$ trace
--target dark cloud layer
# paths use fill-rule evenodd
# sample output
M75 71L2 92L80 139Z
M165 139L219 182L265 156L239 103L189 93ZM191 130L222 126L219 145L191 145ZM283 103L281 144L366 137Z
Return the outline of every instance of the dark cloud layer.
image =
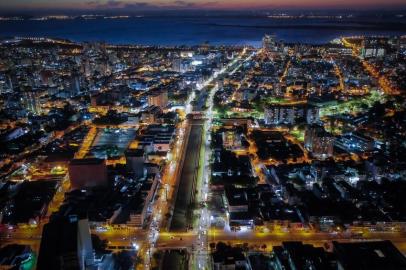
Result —
M214 1L199 3L194 3L186 1L181 0L177 0L171 3L167 4L154 4L147 2L134 2L134 3L126 1L116 0L110 0L106 2L98 1L90 1L86 3L91 7L97 9L147 9L151 10L158 9L190 9L194 8L212 6L217 4L219 2Z

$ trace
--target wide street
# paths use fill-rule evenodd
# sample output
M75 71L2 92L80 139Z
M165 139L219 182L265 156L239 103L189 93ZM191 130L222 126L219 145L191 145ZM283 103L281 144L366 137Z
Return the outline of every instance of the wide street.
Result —
M313 244L317 246L321 246L332 241L347 242L382 240L390 240L399 248L402 253L406 254L406 232L371 232L365 233L361 236L355 237L345 233L310 232L302 231L292 231L288 232L278 231L273 231L265 233L248 230L236 232L217 229L209 229L208 234L207 245L201 246L198 245L199 233L192 230L185 232L160 232L155 247L159 249L179 249L200 250L205 251L210 243L222 241L222 242L234 244L242 244L247 243L251 246L267 244L267 250L272 250L272 246L279 245L285 241L301 241ZM99 234L100 237L106 237L108 234L109 246L131 246L132 241L130 237L124 237L124 233L117 233ZM134 241L139 242L138 237L142 238L146 236L145 230L136 231L137 239ZM20 241L30 241L23 237Z
M271 250L273 245L279 245L285 241L301 241L313 244L317 246L321 246L332 241L340 241L345 242L356 241L391 240L400 250L402 253L406 254L406 232L369 232L360 237L355 238L345 234L346 233L341 234L318 232L280 232L282 231L265 233L252 231L238 232L228 232L224 230L216 230L210 229L208 235L209 243L222 241L223 242L234 244L242 244L247 243L250 245L261 245L266 244L268 250ZM202 249L202 247L193 245L198 237L195 232L186 232L184 233L161 233L157 243L157 248L189 248Z
M191 128L189 140L187 147L179 184L177 194L174 211L170 228L170 230L186 230L188 226L188 215L190 217L189 208L194 199L194 193L198 174L200 151L200 146L202 142L202 132L203 128L201 121L191 120Z

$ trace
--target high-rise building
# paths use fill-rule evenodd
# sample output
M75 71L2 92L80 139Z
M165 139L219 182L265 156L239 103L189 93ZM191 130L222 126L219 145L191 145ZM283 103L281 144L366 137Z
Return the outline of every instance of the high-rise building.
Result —
M85 76L88 77L92 75L93 74L93 70L89 59L87 57L82 63L82 69Z
M384 38L366 38L362 41L360 53L362 58L380 57L384 57L386 53L386 48L388 40Z
M319 122L320 120L320 116L319 111L320 111L318 107L309 105L307 108L306 115L306 120L307 124L315 124Z
M73 97L79 94L81 90L81 81L80 74L76 72L72 74L69 83L69 88L70 96Z
M234 130L227 130L222 133L223 146L227 149L233 149L240 148L242 144L242 142L241 138L242 138L241 134L237 132Z
M276 40L275 41L276 37L273 35L265 35L262 40L262 48L266 51L275 51L277 49Z
M281 125L279 124L291 125L299 122L300 123L306 122L308 124L316 124L320 122L319 108L315 106L305 105L275 104L270 104L265 110L265 123L268 125Z
M172 60L172 70L176 72L181 72L181 68L182 60L181 58L176 58Z
M141 114L141 118L142 122L151 124L157 122L158 119L162 112L161 108L156 106L148 106Z
M167 90L157 90L159 91L154 91L149 94L148 97L148 105L151 106L156 106L162 108L160 109L164 109L168 104L168 94Z
M39 92L29 89L29 90L23 92L24 99L23 102L26 110L34 114L41 114L41 110L39 98Z
M271 105L270 107L265 109L265 123L269 125L288 124L294 124L295 122L295 108L291 106L277 105Z
M81 218L76 215L63 216L63 215L52 216L50 222L44 225L38 259L37 268L39 270L58 269L76 269L80 270L93 269L91 268L94 264L94 256L89 224L87 219Z
M108 180L106 163L104 159L90 158L84 159L73 159L69 164L68 170L72 189L78 189L91 188L91 187L107 185Z
M53 75L51 71L49 70L42 70L40 73L40 78L41 84L46 85L48 86L53 85Z
M3 94L8 92L7 80L5 75L4 74L0 74L0 94Z
M333 152L334 142L335 139L333 135L325 131L322 126L315 125L311 125L306 128L305 135L305 139L304 144L306 149L311 152L314 157L320 159L325 159L333 156Z
M127 171L131 173L135 178L141 178L145 176L146 170L144 163L146 161L145 154L144 150L140 149L128 149L125 153Z
M0 80L1 81L0 84L2 84L2 86L0 86L1 89L2 87L2 91L0 88L0 90L2 94L7 93L7 92L12 93L14 89L13 88L14 84L13 83L12 75L11 77L10 74L4 74Z

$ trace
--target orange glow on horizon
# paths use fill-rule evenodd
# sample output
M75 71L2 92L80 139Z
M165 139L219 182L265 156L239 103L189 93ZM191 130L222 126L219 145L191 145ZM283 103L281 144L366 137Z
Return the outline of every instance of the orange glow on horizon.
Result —
M170 0L152 0L148 1L142 0L117 0L113 1L103 0L87 2L76 0L62 0L58 1L44 0L37 1L23 0L14 0L16 1L0 3L0 7L12 9L42 9L97 10L109 9L110 10L125 10L132 11L153 10L188 9L193 10L201 9L238 10L256 10L278 8L336 8L357 7L361 8L376 7L383 7L394 8L397 6L406 6L404 0L347 0L333 0L329 1L321 0L256 0L252 1L242 0L229 0L217 1L199 0L191 1L186 0L182 1Z

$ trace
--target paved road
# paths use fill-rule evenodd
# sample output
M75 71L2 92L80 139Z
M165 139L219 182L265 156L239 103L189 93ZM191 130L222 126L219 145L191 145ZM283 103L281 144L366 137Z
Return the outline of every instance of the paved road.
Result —
M198 172L200 156L200 150L202 141L203 127L203 122L199 120L191 120L191 128L183 165L181 172L180 178L171 225L169 230L176 231L185 231L188 227L187 217L191 214L189 211L189 206L193 203Z
M403 254L406 254L406 233L394 232L376 232L366 233L363 237L357 238L342 234L335 234L319 232L318 233L312 232L272 232L268 233L250 232L228 232L217 230L210 230L208 240L210 242L215 242L222 241L227 243L238 244L248 243L250 245L259 245L266 244L269 250L276 245L281 245L282 242L287 241L302 241L306 243L310 243L316 246L322 246L326 243L332 241L353 242L360 241L383 240L390 240L396 245ZM161 233L157 243L157 248L173 248L192 247L197 250L203 250L208 247L200 247L195 245L197 237L195 232L186 232L184 233Z

